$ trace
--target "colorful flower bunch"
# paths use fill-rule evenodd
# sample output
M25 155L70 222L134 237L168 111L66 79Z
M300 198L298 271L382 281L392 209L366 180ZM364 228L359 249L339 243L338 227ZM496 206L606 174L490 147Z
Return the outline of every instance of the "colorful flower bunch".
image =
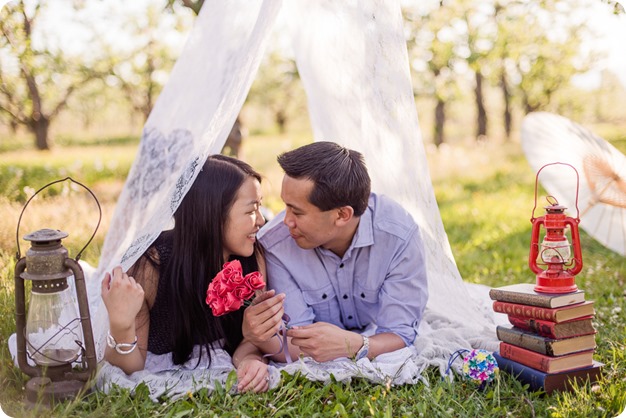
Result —
M492 354L486 350L478 349L473 349L468 355L463 358L463 372L466 378L467 379L481 385L492 381L499 370L497 362Z
M262 274L258 271L243 275L241 264L239 260L234 260L224 264L223 269L219 272L208 286L206 298L206 302L210 307L214 316L219 316L239 310L244 303L254 295L255 291L261 289L266 285Z

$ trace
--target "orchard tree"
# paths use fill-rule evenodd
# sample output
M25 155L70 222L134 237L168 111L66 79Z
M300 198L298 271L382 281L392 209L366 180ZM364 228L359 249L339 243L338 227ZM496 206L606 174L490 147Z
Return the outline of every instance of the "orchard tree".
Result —
M547 109L556 93L568 86L573 76L588 71L594 61L592 53L583 54L581 46L585 37L591 36L583 6L580 1L564 0L552 0L539 3L531 2L522 3L517 7L507 7L505 12L508 16L508 20L513 26L513 30L507 30L508 35L512 40L508 45L508 55L506 60L512 63L513 71L512 78L516 79L515 87L516 93L520 100L524 113Z
M0 72L0 111L13 127L24 126L34 135L37 149L44 150L49 148L49 130L51 122L65 109L71 96L89 82L101 75L96 71L87 67L76 57L68 56L59 48L49 48L41 39L34 36L38 19L46 2L32 2L27 6L23 0L8 2L0 12Z
M415 6L404 8L404 16L408 35L407 45L412 64L412 72L414 76L414 92L416 96L425 95L433 97L435 101L433 132L433 142L438 147L445 142L446 108L459 96L458 81L459 75L455 69L460 60L458 48L460 40L457 28L458 19L454 15L452 9L441 4L437 8L430 10L419 9Z
M483 0L462 0L454 3L463 21L463 41L464 57L474 76L474 95L476 110L476 140L487 136L488 120L484 97L485 83L485 73L490 70L491 53L496 39L496 31L491 18L493 5Z
M106 51L108 71L113 78L107 81L119 87L134 110L141 115L145 123L155 103L156 99L161 91L174 64L175 58L171 46L164 43L162 34L174 26L179 26L181 22L176 20L164 19L160 9L150 5L142 16L130 16L124 26L133 42L131 47L124 50L108 45L103 45L102 49Z
M294 60L285 57L276 50L269 54L261 65L259 71L248 95L248 100L267 109L273 114L274 120L281 134L285 132L289 120L298 112L304 108L304 92L300 83L298 71Z

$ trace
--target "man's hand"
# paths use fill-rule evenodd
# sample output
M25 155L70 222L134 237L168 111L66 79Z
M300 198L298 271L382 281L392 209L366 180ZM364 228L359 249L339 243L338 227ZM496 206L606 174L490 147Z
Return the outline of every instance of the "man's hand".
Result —
M361 335L350 331L344 330L332 324L324 322L318 322L310 325L295 327L287 331L287 336L292 337L291 343L299 347L304 354L319 362L331 361L340 357L351 357L360 349L363 343L363 339Z
M275 290L270 290L260 294L253 300L252 305L245 309L242 330L244 338L257 345L270 340L278 331L282 322L282 317L284 313L283 302L285 298L284 294L275 295Z

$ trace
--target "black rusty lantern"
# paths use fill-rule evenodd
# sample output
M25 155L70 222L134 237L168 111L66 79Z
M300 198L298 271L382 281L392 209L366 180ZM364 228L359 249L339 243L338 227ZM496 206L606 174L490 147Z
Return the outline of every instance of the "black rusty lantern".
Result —
M20 369L32 378L26 383L26 400L32 406L40 400L45 404L72 399L82 392L88 391L90 379L96 371L97 363L84 274L78 262L82 253L93 238L99 226L101 217L100 205L94 194L85 186L68 177L51 183L38 190L26 203L19 218L16 235L17 243L17 263L15 267L15 289L17 358ZM100 213L100 217L94 233L75 259L69 258L67 249L61 243L69 234L58 230L42 229L26 235L24 239L32 244L25 257L21 258L19 243L19 226L26 207L36 195L49 185L69 180L85 188L96 201ZM32 285L28 314L26 313L25 280L31 281ZM73 276L76 300L70 280Z

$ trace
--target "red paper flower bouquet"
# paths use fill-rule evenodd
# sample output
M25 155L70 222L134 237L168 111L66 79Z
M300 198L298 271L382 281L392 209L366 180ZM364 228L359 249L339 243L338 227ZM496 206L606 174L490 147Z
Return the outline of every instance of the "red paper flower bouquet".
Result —
M239 260L234 260L224 264L223 268L215 277L209 285L207 291L206 302L210 307L214 316L220 316L230 312L238 311L244 303L253 296L256 290L261 289L265 286L263 275L258 271L243 275L241 264Z

